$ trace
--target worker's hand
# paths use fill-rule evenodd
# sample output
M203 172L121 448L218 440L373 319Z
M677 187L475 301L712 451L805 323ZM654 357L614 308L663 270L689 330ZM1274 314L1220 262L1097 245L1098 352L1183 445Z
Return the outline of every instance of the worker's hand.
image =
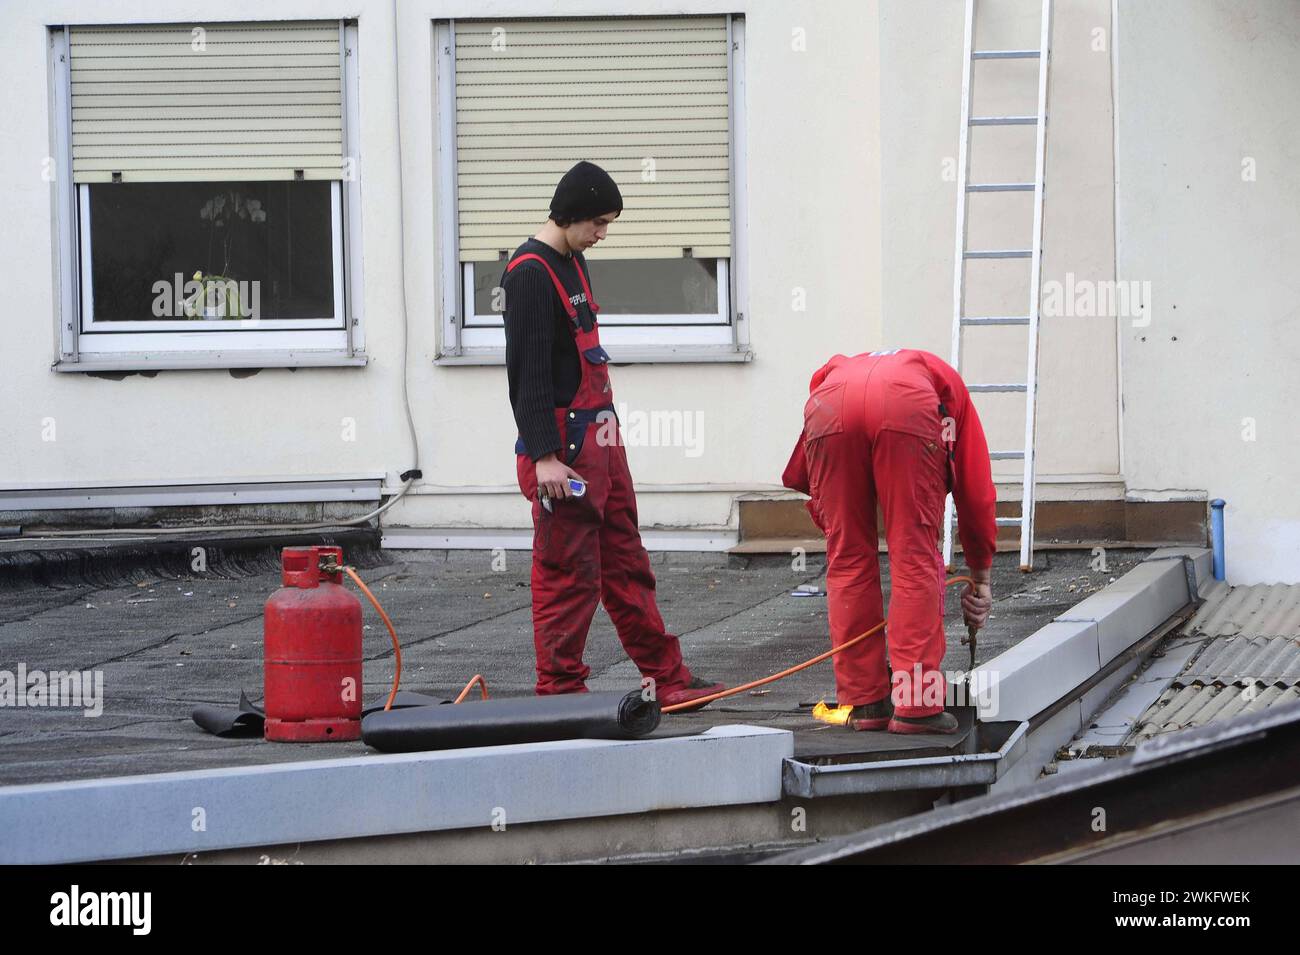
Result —
M992 570L986 569L981 571L970 570L968 575L972 578L974 584L968 584L961 597L963 615L966 625L977 630L983 628L987 621L992 605L990 578Z
M573 496L567 482L570 477L582 480L582 477L557 458L555 454L551 453L537 460L535 470L539 497L545 497L553 500L567 498Z

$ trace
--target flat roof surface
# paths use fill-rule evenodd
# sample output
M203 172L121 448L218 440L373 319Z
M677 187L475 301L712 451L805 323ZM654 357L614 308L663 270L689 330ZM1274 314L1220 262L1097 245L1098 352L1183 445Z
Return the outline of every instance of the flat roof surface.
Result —
M193 724L190 713L197 703L236 705L242 687L255 702L262 697L262 604L280 584L278 551L224 551L213 542L204 574L176 570L176 560L98 556L80 563L57 562L58 576L0 574L0 669L103 671L103 713L95 718L66 707L0 708L0 785L8 785L354 756L372 752L360 742L298 745L213 737ZM397 552L358 548L345 553L392 617L404 647L403 689L452 698L475 672L485 675L493 696L528 695L534 684L528 553L504 551L504 570L488 551ZM788 557L669 552L650 555L658 579L660 608L670 630L680 635L687 663L697 675L735 685L787 668L829 648L825 596L791 596L799 584L824 584L824 558L809 553L806 569L794 570ZM1108 550L1108 572L1094 572L1090 551L1040 552L1038 571L1022 575L1015 554L999 554L994 565L994 614L978 644L978 662L989 660L1140 561L1148 550ZM920 737L905 744L882 733L858 733L813 722L808 708L835 695L831 664L828 660L757 692L721 701L696 714L665 717L659 733L675 735L729 722L795 729L796 753L865 752L904 745L922 749L951 745L949 739ZM640 676L622 651L607 615L598 610L587 646L590 690L632 689ZM388 634L368 603L365 607L365 701L382 700L391 683L393 660ZM947 595L948 652L943 668L964 671L968 663L955 587ZM887 591L888 560L881 556Z

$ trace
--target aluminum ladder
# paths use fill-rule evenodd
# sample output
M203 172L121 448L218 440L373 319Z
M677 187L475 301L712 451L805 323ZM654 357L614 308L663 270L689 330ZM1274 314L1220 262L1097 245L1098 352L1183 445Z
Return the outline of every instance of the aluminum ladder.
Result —
M1025 381L1021 383L967 383L970 393L1025 393L1024 449L990 451L992 460L1023 459L1022 514L1017 518L997 518L997 525L1020 527L1020 570L1032 570L1035 493L1035 462L1034 451L1038 364L1038 334L1041 286L1042 230L1052 9L1052 0L1042 0L1040 39L1038 50L979 50L974 47L977 0L967 0L966 5L958 177L951 363L960 373L964 330L997 325L1021 325L1029 327ZM1037 127L1034 181L1030 182L969 183L970 129L977 126L1008 126L1033 125ZM972 250L967 248L968 196L973 193L1030 192L1034 193L1033 229L1029 248L1002 250ZM1037 114L1030 116L972 116L973 72L977 60L1035 59L1039 60ZM965 314L966 263L972 259L1029 259L1030 269L1027 315L970 317ZM945 504L943 558L949 569L953 566L954 501L950 494Z

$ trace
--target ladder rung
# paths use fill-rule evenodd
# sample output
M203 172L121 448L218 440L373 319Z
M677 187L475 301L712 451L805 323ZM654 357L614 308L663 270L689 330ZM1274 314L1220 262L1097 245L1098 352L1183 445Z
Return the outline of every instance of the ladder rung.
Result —
M1003 192L1034 191L1036 183L1029 182L1025 183L999 183L977 184L968 184L966 188L968 193L986 193Z
M1037 116L989 116L985 117L971 117L968 125L975 126L1031 125L1037 125L1038 120Z
M962 325L1027 325L1031 322L1029 316L966 316L961 319Z
M1024 458L1024 451L1020 450L1009 450L1007 451L994 451L990 452L990 460L1015 460Z
M998 259L1029 258L1033 255L1032 250L968 250L963 253L963 257L967 259Z
M987 383L983 384L969 384L967 387L969 392L976 393L1024 392L1027 392L1027 385L1023 384L1007 383Z
M1017 59L1040 58L1040 50L985 50L983 51L972 51L972 59Z

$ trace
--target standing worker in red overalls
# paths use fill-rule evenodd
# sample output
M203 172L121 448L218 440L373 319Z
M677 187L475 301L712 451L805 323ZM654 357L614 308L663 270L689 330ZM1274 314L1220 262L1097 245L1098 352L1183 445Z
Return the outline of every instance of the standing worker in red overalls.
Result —
M516 445L518 483L525 497L531 500L534 534L531 584L538 695L583 692L590 669L582 660L588 632L598 601L605 605L624 647L664 707L687 702L725 690L725 685L694 677L683 662L677 637L666 632L655 599L656 582L640 537L635 496L624 448L618 436L606 353L600 344L596 318L599 309L591 290L583 251L599 242L624 205L613 178L593 163L579 162L561 178L550 205L550 217L539 233L519 246L507 264L502 280L509 394L520 437Z
M809 511L826 536L828 608L832 645L839 646L884 620L878 558L877 501L884 519L891 583L887 636L878 633L833 658L839 706L854 706L848 720L855 730L887 729L896 733L955 733L957 718L943 709L946 691L940 665L946 650L943 616L945 566L937 545L948 490L954 495L959 534L973 586L968 585L961 602L967 626L982 628L991 608L990 571L996 544L995 492L985 434L960 374L937 356L920 350L896 349L848 357L838 354L812 376L801 436L783 476L783 485L810 495Z

